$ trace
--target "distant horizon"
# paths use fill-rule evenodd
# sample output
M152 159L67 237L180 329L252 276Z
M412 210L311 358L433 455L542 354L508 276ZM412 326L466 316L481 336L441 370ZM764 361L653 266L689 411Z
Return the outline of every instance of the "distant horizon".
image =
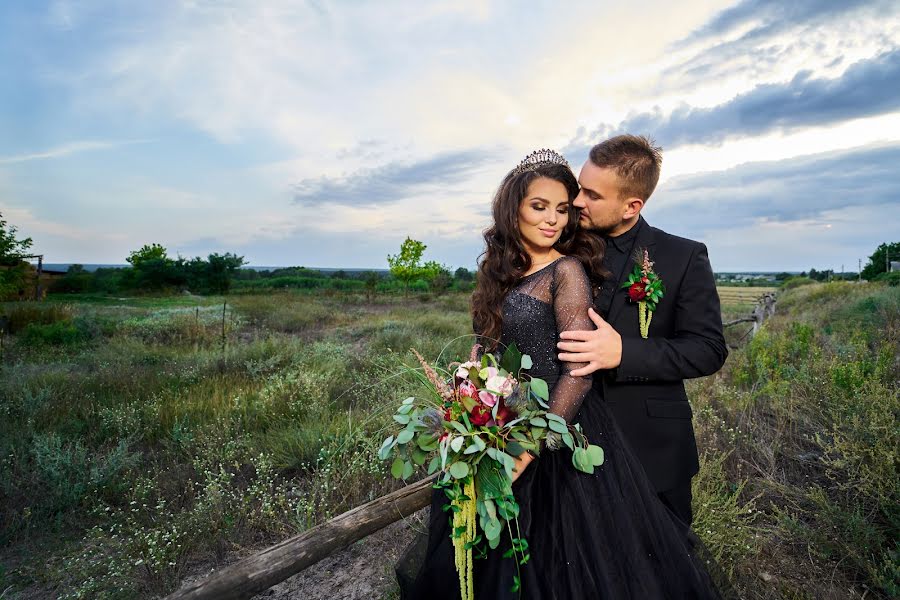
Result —
M303 268L316 271L327 272L345 271L350 272L364 272L368 271L381 272L389 272L389 268L363 267L320 267L305 265L253 265L245 264L240 269L253 270L268 270L292 268ZM793 275L798 275L812 270L821 271L831 270L836 273L840 273L840 270L812 267L810 269L798 270L777 269L773 270L714 270L715 275L746 275L750 274L767 275L776 275L782 273L787 273ZM52 270L67 270L70 265L81 264L89 273L99 268L127 268L132 265L125 263L73 263L44 263L42 268ZM857 270L845 270L844 273L857 273ZM450 267L451 273L460 267ZM466 267L472 272L477 269ZM37 262L30 262L36 266Z

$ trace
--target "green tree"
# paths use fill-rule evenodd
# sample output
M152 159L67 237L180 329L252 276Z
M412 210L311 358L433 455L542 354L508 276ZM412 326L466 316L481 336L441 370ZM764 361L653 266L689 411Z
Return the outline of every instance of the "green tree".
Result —
M426 263L430 288L437 296L445 293L452 286L453 280L448 268L435 262Z
M900 260L900 242L882 243L869 258L861 274L862 278L869 280L873 279L878 275L888 271L887 265L887 261L896 261Z
M157 291L164 288L178 285L181 279L178 275L179 267L183 267L184 260L179 258L177 268L176 262L168 257L166 248L159 244L144 245L141 249L131 252L125 260L132 265L132 272L130 277L123 281L136 289Z
M401 244L400 252L395 255L388 255L387 259L390 269L391 274L394 278L403 283L405 293L408 293L410 283L426 275L426 273L421 263L422 257L427 246L422 242L407 237L405 241Z
M15 297L23 293L28 265L19 257L25 254L32 245L32 238L17 239L17 227L8 224L0 213L0 266L5 267L0 270L0 298Z
M216 293L227 293L230 288L231 281L238 269L246 263L243 256L238 256L231 253L226 253L222 255L216 253L208 255L208 265L206 287L209 292Z
M457 281L464 282L468 282L473 280L474 276L471 271L463 267L459 267L455 272L454 277Z
M132 251L126 259L126 261L136 268L145 263L152 261L169 261L166 248L159 244L154 243L149 245L144 245L140 250Z
M371 301L377 291L377 287L382 278L377 272L371 271L367 271L363 274L363 278L365 286L367 300Z
M18 257L26 253L27 250L31 248L33 242L31 238L17 239L17 228L7 223L3 218L2 213L0 213L0 263L5 264L18 264L20 259Z

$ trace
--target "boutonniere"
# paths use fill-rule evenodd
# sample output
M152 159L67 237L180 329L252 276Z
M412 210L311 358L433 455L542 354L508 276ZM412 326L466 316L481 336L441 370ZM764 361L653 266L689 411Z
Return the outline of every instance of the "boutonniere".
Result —
M638 303L640 331L642 338L646 339L648 336L650 321L659 301L664 296L664 286L661 279L653 270L654 263L650 261L648 249L640 248L635 251L634 259L635 263L634 269L626 281L622 284L622 288L627 288L630 301Z

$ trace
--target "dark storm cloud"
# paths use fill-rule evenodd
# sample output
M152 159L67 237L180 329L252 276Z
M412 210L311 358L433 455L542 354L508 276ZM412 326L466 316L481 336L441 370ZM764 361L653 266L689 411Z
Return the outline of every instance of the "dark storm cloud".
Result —
M893 206L900 209L900 178L895 167L900 161L900 142L889 145L870 146L778 161L750 163L719 172L712 172L674 178L661 185L647 205L648 218L691 236L709 230L740 229L763 221L784 223L798 221L823 219L829 212L851 209L862 211L879 206ZM884 219L893 219L897 211L893 211Z
M738 43L768 37L802 23L817 23L845 16L862 8L869 10L890 10L891 2L883 0L794 0L787 2L780 0L745 0L717 14L705 24L682 40L677 45L682 46L692 43L722 36L749 25L752 26L737 41Z
M634 114L615 126L604 124L589 133L583 128L565 149L573 156L585 156L591 145L615 134L626 132L651 135L666 149L687 144L718 144L727 138L760 135L770 132L842 122L846 120L888 113L900 109L900 94L895 93L900 81L900 48L850 65L841 77L833 79L813 78L809 72L798 73L790 82L779 84L764 84L725 103L711 108L695 108L683 106L668 114L657 111Z
M800 0L789 2L773 0L746 0L719 13L697 30L672 45L671 51L694 50L687 58L665 70L655 83L652 92L659 93L676 89L690 89L699 84L736 75L765 79L780 64L799 56L834 54L852 50L859 44L859 35L864 35L868 42L885 51L897 48L896 40L892 39L888 28L869 25L864 33L859 30L859 23L887 23L900 17L900 5L891 0ZM858 35L841 36L840 31L855 31ZM829 66L835 66L834 59Z
M471 149L462 151L443 153L415 163L390 163L374 169L364 169L338 177L323 177L306 179L296 184L293 189L294 202L307 205L334 204L350 206L373 206L389 204L424 190L439 186L443 187L464 181L484 164L491 154L485 149Z

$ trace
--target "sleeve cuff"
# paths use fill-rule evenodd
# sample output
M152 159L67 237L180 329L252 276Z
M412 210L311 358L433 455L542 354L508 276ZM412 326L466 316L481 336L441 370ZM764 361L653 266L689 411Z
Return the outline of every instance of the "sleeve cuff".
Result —
M616 383L644 382L649 381L649 378L641 376L636 367L640 364L640 355L642 339L634 338L628 338L622 337L622 354L620 364L616 369L612 370L611 376Z

